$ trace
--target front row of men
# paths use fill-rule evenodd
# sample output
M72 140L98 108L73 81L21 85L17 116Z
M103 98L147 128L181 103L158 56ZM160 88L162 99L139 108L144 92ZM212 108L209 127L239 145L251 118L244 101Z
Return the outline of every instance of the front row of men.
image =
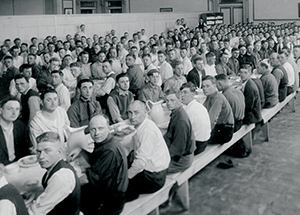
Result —
M135 199L142 193L151 193L158 190L164 185L167 174L181 172L191 166L194 155L203 151L207 144L214 143L222 144L230 141L234 132L238 130L242 124L260 123L261 119L261 107L272 107L278 102L273 94L277 95L278 84L270 74L268 64L261 62L258 68L258 73L262 74L261 82L253 78L251 68L241 68L242 91L237 91L231 87L226 76L221 74L215 77L207 76L203 78L202 85L204 93L207 97L204 106L194 100L196 88L192 83L186 83L182 85L179 93L170 89L165 92L166 105L171 112L171 117L167 131L164 137L154 122L147 118L147 110L145 104L138 100L132 102L128 109L128 117L131 123L137 129L133 139L133 159L127 162L127 155L122 145L109 133L109 119L103 115L89 116L90 120L89 124L90 134L94 142L94 149L91 153L82 151L90 166L86 171L88 182L80 187L80 182L73 168L66 162L62 160L63 154L60 135L54 132L47 132L40 135L36 138L36 149L40 165L48 171L42 179L42 184L45 190L28 208L28 214L79 214L80 209L84 214L119 214L122 210L125 202ZM13 99L8 99L1 102L1 115L0 122L3 129L0 137L6 140L10 140L9 129L19 128L18 132L24 133L20 126L15 123L20 111L20 105L18 101ZM13 160L12 156L22 157L26 152L16 145L15 149L4 147L9 152L0 154L8 154L9 160ZM0 192L0 207L3 199L9 199L14 198L7 194L5 183L0 189L6 192ZM22 210L22 206L17 205L17 201L12 201L11 207L15 210ZM243 156L247 156L250 152L246 152ZM89 90L87 85L87 95Z

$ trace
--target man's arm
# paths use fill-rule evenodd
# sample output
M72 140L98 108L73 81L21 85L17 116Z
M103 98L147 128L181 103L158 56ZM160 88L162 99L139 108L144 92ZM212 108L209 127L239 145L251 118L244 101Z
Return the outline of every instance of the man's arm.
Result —
M119 109L117 105L114 101L112 97L108 97L107 102L108 108L113 122L115 123L123 121L123 118L122 120L121 115Z
M72 106L68 109L67 114L68 115L70 122L70 126L74 128L76 128L80 127L78 114L77 112L77 108L73 106Z
M17 215L15 206L14 205L12 202L6 199L2 200L0 202L0 214L11 215Z
M213 129L221 112L222 108L222 101L219 99L215 99L214 103L211 106L208 112L209 114L210 119L211 123L211 129Z
M103 86L96 92L97 96L104 96L105 94L109 94L115 87L115 80L112 78L108 78L105 82Z
M37 96L31 96L28 101L29 111L30 109L29 122L30 122L36 114L36 112L40 110L40 98Z
M49 180L46 188L42 194L29 206L28 211L30 215L42 214L46 214L50 212L56 205L62 201L74 190L76 183L75 176L73 172L69 169L63 168L58 171L54 174L52 176Z
M183 154L186 147L186 143L188 142L188 138L190 130L189 126L186 121L182 120L179 121L175 123L177 124L174 127L173 138L172 136L173 141L170 145L169 149L171 158L172 157L176 156L180 156Z
M153 138L156 134L153 131L149 130L151 131L143 132L143 134L135 138L139 142L135 142L135 144L139 144L136 151L135 152L135 158L132 164L132 165L128 171L128 178L130 179L134 177L136 175L144 170L146 166L149 161L149 157L154 153L154 150Z
M277 80L278 86L279 86L281 78L283 77L283 72L279 69L275 69L272 73L276 79Z

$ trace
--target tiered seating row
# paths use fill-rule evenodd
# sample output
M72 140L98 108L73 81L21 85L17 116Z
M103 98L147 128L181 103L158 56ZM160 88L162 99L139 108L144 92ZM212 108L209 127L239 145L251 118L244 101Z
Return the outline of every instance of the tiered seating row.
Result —
M179 187L176 193L179 193L180 198L182 202L186 209L189 209L189 194L188 181L193 175L197 173L207 165L219 156L225 151L239 140L243 138L244 141L252 148L252 132L255 128L254 124L249 125L243 125L240 130L234 133L233 137L230 142L226 143L222 145L208 145L205 151L196 156L195 157L192 166L183 172L170 175L167 176L166 182L163 188L156 192L152 194L145 194L141 195L138 199L131 202L125 204L124 211L123 209L122 215L145 215L151 213L151 215L159 215L159 206L164 202L168 200L170 190L176 183ZM295 101L296 91L287 97L283 102L279 103L273 108L265 109L262 110L262 115L264 124L263 128L263 132L265 135L266 140L269 140L269 120L273 117L285 107L289 102L291 107L292 105L292 110L295 111Z

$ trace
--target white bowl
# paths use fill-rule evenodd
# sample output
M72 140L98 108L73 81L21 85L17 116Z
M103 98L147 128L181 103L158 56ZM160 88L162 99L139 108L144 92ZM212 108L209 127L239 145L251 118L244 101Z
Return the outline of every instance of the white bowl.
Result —
M18 163L12 163L10 164L6 166L5 165L5 170L7 174L15 174L19 172L19 167Z

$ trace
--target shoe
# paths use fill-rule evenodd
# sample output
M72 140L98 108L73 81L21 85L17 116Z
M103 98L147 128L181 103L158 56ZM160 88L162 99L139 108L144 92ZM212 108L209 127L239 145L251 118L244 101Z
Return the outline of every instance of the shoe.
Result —
M227 169L234 167L233 161L230 159L226 160L225 160L221 162L219 162L217 166L218 168Z

